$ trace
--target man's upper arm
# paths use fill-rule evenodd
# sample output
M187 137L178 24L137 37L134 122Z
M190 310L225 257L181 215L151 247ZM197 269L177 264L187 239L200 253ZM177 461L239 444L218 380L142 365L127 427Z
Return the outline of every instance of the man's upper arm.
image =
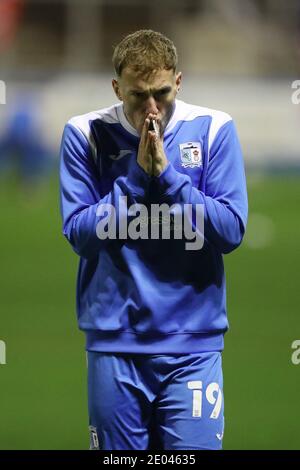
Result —
M220 202L234 213L239 218L242 232L244 232L247 220L248 209L247 192L244 164L241 147L234 122L230 119L218 129L210 148L209 159L206 182L205 193L208 196Z
M97 169L91 155L91 149L88 141L85 135L78 129L69 123L64 128L61 146L60 159L60 182L61 208L64 227L63 228L64 234L68 235L70 222L71 218L85 208L98 202L100 198L99 189L99 182L97 178Z

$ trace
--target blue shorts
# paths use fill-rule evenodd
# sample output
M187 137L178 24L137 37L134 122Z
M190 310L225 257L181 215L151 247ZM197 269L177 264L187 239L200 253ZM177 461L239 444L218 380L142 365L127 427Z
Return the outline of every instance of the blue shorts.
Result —
M220 352L212 352L182 355L153 355L88 352L88 395L91 447L103 450L178 450L221 449L224 426L224 413L222 359Z

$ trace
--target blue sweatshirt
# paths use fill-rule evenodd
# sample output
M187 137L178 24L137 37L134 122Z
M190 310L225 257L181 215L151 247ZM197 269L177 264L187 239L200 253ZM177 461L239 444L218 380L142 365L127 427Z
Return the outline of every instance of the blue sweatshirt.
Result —
M247 218L247 194L243 159L234 123L228 114L176 100L173 114L164 132L164 148L169 164L159 176L149 176L136 161L140 136L127 120L121 103L114 106L73 118L66 124L62 138L60 175L61 207L64 234L80 258L77 286L77 312L79 328L86 332L88 351L157 354L185 354L223 349L223 338L228 326L226 310L226 288L222 255L230 252L240 245L244 234ZM119 231L125 219L132 224L139 213L128 212L129 207L145 207L148 211L143 219L151 223L151 208L153 204L166 204L184 213L184 207L192 207L191 226L202 235L201 249L187 249L187 239L183 236L165 238L127 237ZM204 219L204 232L196 223L196 209L201 207ZM108 237L100 236L105 225L107 229ZM165 222L162 217L157 219L159 226ZM108 216L110 207L117 209Z

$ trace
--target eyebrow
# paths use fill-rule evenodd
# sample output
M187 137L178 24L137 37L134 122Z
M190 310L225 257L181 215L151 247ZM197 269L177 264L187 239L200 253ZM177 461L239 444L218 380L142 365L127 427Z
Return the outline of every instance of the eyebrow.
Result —
M152 94L156 94L160 92L169 92L173 89L172 88L171 86L165 86L159 89L153 90ZM138 89L133 89L129 91L131 92L144 94L148 94L148 92L144 90Z

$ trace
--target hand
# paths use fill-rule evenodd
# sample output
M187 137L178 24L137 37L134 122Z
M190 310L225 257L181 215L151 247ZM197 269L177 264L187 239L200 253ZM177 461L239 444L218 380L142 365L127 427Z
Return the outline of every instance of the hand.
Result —
M141 135L137 158L137 161L147 174L151 176L159 176L166 167L168 165L168 161L164 151L163 144L163 134L160 130L159 137L154 131L150 131L149 128L150 120L155 118L158 127L161 131L161 124L159 119L156 119L156 116L150 113L145 120L142 130Z
M148 134L151 131L147 130L149 129L150 119L148 116L145 120L142 130L141 135L141 137L138 150L137 161L139 165L143 168L145 172L151 176L152 174L152 164L151 143ZM151 116L153 115L148 115Z
M155 131L148 131L148 136L150 141L150 145L152 160L152 175L159 176L167 166L169 162L168 161L164 151L163 142L163 133L160 131L158 136ZM161 129L161 124L159 119L156 120L158 129Z

